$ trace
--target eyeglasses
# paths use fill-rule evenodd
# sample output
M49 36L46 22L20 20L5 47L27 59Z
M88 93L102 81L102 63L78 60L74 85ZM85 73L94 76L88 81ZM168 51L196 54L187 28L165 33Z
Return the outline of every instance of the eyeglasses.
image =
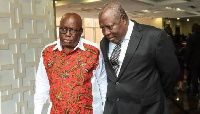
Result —
M71 28L64 27L60 27L59 30L59 31L61 34L65 34L69 31L70 34L73 35L82 30L82 28L81 28L78 30Z

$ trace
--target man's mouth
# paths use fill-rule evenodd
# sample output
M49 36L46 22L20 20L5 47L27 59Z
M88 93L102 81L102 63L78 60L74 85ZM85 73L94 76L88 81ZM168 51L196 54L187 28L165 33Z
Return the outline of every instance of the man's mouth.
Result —
M114 37L111 37L107 39L110 41L114 41Z
M66 43L70 43L71 41L72 40L64 39L65 44Z

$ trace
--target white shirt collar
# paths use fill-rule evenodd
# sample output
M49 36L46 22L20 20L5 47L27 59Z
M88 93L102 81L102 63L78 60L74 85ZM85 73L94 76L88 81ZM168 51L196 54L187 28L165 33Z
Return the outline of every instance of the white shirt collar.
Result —
M134 21L133 23L130 19L129 21L128 30L127 30L124 40L129 40L132 33L132 32L134 25Z
M81 37L80 40L76 47L74 49L75 51L78 47L79 48L84 51L85 51L85 49L83 45L84 41L83 37L82 39ZM56 42L57 42L55 48L54 46L53 50L59 49L57 50L62 51L62 46L59 38Z

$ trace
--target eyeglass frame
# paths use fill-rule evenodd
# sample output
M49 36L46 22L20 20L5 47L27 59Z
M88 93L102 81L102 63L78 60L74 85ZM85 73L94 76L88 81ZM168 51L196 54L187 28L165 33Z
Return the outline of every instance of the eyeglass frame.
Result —
M68 31L71 35L74 35L77 34L77 32L81 31L82 30L82 27L80 29L68 28L67 27L59 27L59 33L61 33L61 34L66 34ZM66 31L64 32L64 31ZM63 31L62 30L63 30ZM61 31L62 31L62 32Z

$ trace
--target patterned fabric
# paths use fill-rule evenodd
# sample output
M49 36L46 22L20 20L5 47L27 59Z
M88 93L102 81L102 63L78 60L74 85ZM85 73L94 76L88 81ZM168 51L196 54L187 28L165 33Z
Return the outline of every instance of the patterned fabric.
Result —
M50 46L45 49L42 54L46 71L48 76L50 87L50 98L52 102L52 105L51 114L91 114L93 113L92 102L93 98L92 93L92 88L91 79L93 75L93 70L95 70L98 65L99 50L93 46L87 44L83 44L85 49L85 51L84 51L79 48L68 53L65 53L64 48L61 52L56 49L55 51L52 51L55 46L55 45Z
M120 43L118 44L114 47L114 48L110 58L110 61L114 70L115 70L116 75L119 67L119 61L118 61L121 50L121 43Z

